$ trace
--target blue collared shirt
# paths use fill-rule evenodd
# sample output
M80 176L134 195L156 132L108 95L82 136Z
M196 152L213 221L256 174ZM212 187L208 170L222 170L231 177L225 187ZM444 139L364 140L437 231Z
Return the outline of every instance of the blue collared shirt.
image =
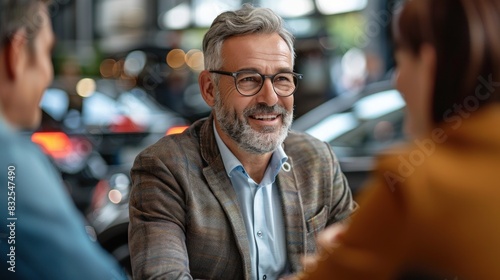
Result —
M47 158L34 143L29 140L29 136L18 133L0 118L0 180L1 184L0 193L0 220L2 224L0 228L0 262L2 266L0 273L0 279L74 279L78 280L97 279L127 279L117 262L96 243L90 239L85 229L84 218L77 210L62 183L61 178ZM15 225L12 229L7 228L5 223ZM8 270L11 265L15 273ZM10 253L16 255L11 258Z
M281 275L286 274L287 264L287 259L285 229L280 195L275 181L278 173L288 158L281 146L273 152L272 157L262 180L259 185L248 175L241 163L234 155L224 143L217 132L214 125L214 130L216 141L222 157L226 171L236 192L244 221L246 226L251 258L252 274L252 279L265 279L269 280L276 279Z

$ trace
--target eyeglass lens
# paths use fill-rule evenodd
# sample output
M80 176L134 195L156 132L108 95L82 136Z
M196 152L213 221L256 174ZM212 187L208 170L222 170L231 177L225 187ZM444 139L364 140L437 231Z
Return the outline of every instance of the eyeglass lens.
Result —
M236 85L241 94L246 95L252 95L259 91L262 86L264 82L263 78L260 74L256 73L248 72L240 72L236 77ZM272 82L274 89L278 95L290 95L295 91L297 82L296 77L291 73L279 73L274 76Z

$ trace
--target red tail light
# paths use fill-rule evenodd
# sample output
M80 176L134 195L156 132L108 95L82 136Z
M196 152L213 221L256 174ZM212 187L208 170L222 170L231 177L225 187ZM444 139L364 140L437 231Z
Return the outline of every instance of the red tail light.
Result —
M32 142L38 144L47 155L51 157L58 168L60 170L67 173L74 174L84 168L86 163L87 158L91 155L93 148L92 143L83 136L69 136L63 132L35 132L31 138Z
M166 133L166 135L178 134L181 133L189 127L187 126L176 126L169 128Z
M139 125L130 118L126 116L118 116L113 122L110 126L110 130L115 133L127 133L142 132L146 129L145 128Z
M41 146L44 150L47 153L51 156L56 159L64 158L71 154L73 149L71 140L69 138L65 133L61 132L37 132L32 135L31 141Z

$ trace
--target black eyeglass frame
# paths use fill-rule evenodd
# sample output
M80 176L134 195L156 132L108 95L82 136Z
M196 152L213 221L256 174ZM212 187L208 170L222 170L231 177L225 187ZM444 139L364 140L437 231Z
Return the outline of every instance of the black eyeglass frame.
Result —
M275 74L271 75L266 75L259 73L255 71L248 71L248 70L232 72L215 70L209 70L210 73L221 74L221 75L232 76L235 84L235 87L240 95L247 97L254 96L259 93L263 86L265 82L265 78L269 78L272 84L274 92L281 97L288 97L292 95L297 91L298 85L298 80L303 79L303 74L292 72L279 72ZM241 93L238 87L237 82L237 76L241 73L251 73L260 75L262 78L262 82L260 86L256 92L252 94L245 94ZM281 74L292 74L296 80L295 88L290 94L286 95L279 94L276 90L274 84L274 78Z

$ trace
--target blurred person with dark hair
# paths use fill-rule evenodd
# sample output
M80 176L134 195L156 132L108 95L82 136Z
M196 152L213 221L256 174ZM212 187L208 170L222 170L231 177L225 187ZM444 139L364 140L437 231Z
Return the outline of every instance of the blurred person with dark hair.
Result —
M359 198L360 207L345 230L340 233L328 229L320 236L322 252L307 261L306 273L299 275L297 279L396 279L409 270L444 279L500 279L500 128L500 37L498 31L500 24L500 0L413 0L406 2L394 22L397 68L396 85L408 104L405 127L412 140L379 156L376 168L364 194Z
M301 75L293 72L294 60L293 37L283 26L283 20L271 10L244 5L242 9L222 13L213 22L203 40L205 70L199 74L199 85L203 98L212 109L212 115L196 122L182 134L165 137L139 154L131 171L133 184L130 201L130 215L129 242L134 279L194 279L274 279L302 269L300 259L304 254L316 252L315 235L326 226L343 221L350 215L355 207L347 182L329 145L310 136L288 131L292 121L294 95Z
M50 162L35 144L19 134L18 130L38 128L41 118L40 99L53 78L51 51L55 41L48 12L48 1L36 0L0 0L0 190L0 279L123 279L124 275L117 263L97 244L91 240L86 231L82 215L77 211L63 185L60 176L52 166Z

